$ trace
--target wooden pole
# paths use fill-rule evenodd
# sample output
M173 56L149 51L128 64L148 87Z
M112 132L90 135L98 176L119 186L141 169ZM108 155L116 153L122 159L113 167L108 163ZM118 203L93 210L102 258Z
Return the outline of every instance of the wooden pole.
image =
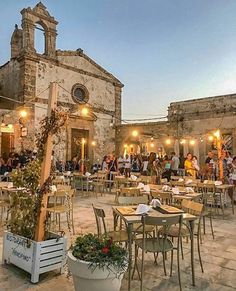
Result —
M84 165L85 151L85 140L83 137L82 140L81 145L82 143L81 152L81 171L83 175L84 173Z
M52 135L49 135L45 146L45 152L42 164L41 173L40 186L42 186L46 180L47 180L50 175L52 158L52 150L53 144L52 139ZM35 241L42 241L44 240L45 232L45 228L46 212L48 196L45 194L42 199L41 209L39 214L38 223L36 227L35 237ZM48 110L47 115L50 117L52 110L56 108L57 100L57 98L58 84L53 82L51 83L50 84L49 93Z
M219 175L219 179L222 181L224 177L223 172L223 168L222 153L222 144L220 136L218 139L217 137L216 143L217 147L218 159Z

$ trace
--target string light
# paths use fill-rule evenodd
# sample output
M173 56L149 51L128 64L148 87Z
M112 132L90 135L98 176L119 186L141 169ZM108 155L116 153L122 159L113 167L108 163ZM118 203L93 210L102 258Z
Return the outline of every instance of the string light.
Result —
M87 107L83 107L81 110L81 114L84 116L87 116L89 111Z
M23 109L23 110L20 111L20 117L25 118L27 115L27 111Z
M172 144L171 143L171 141L172 140L168 139L164 142L168 145Z
M150 146L151 147L153 148L154 147L154 143L151 143Z
M138 131L137 130L133 130L132 132L132 136L135 137L139 136L138 135Z
M220 139L220 130L219 129L217 130L212 134L218 139Z
M208 135L208 140L211 141L213 141L214 138L211 134L209 137Z
M190 140L189 144L190 142L190 145L195 145L195 140Z
M91 144L92 146L96 146L96 142L94 141L92 141Z
M185 144L186 142L185 138L184 140L183 138L180 142L180 144Z

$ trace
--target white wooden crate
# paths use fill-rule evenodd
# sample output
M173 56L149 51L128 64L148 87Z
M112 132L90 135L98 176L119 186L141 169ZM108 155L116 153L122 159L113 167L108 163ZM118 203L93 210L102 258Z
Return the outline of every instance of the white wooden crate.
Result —
M61 237L55 234L50 233L50 239L40 242L33 241L7 231L5 230L3 240L3 254L2 258L4 263L11 263L24 270L31 274L31 282L36 284L39 280L39 275L46 272L57 269L61 269L60 270L62 274L64 270L64 266L66 262L67 242L67 237Z

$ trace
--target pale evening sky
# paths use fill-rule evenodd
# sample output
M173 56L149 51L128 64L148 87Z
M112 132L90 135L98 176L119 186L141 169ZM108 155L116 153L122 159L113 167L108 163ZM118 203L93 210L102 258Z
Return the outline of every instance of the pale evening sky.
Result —
M123 117L127 119L140 118L151 118L155 116L165 116L170 102L236 92L236 0L100 0L46 0L42 1L52 16L59 21L57 43L57 49L74 50L81 47L84 52L117 77L124 83L123 98ZM20 10L28 6L34 7L38 1L26 0L0 0L0 64L6 63L10 56L10 39L15 23L20 25L21 17Z

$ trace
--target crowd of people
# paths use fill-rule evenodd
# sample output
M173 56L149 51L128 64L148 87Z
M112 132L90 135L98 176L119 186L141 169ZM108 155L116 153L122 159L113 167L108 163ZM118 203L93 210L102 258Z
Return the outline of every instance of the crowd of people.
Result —
M10 152L9 154L3 153L0 158L0 175L4 175L7 173L11 172L15 169L18 169L23 167L31 160L35 159L36 157L37 152L35 151L28 150L24 150L19 153L18 153L14 151Z
M177 156L175 152L171 152L171 154L159 158L156 153L153 152L148 155L133 154L122 156L108 155L104 156L101 166L96 164L93 168L94 173L99 170L110 172L117 171L121 174L129 177L131 172L138 172L144 175L156 176L157 183L161 178L165 178L169 181L171 179L171 175L177 175L181 174L203 180L216 180L219 176L219 166L218 158L213 151L209 151L204 163L200 165L197 156L192 155L192 153L187 153L186 158ZM232 158L231 153L226 151L222 151L222 158L224 182L234 184L236 185L236 157Z

